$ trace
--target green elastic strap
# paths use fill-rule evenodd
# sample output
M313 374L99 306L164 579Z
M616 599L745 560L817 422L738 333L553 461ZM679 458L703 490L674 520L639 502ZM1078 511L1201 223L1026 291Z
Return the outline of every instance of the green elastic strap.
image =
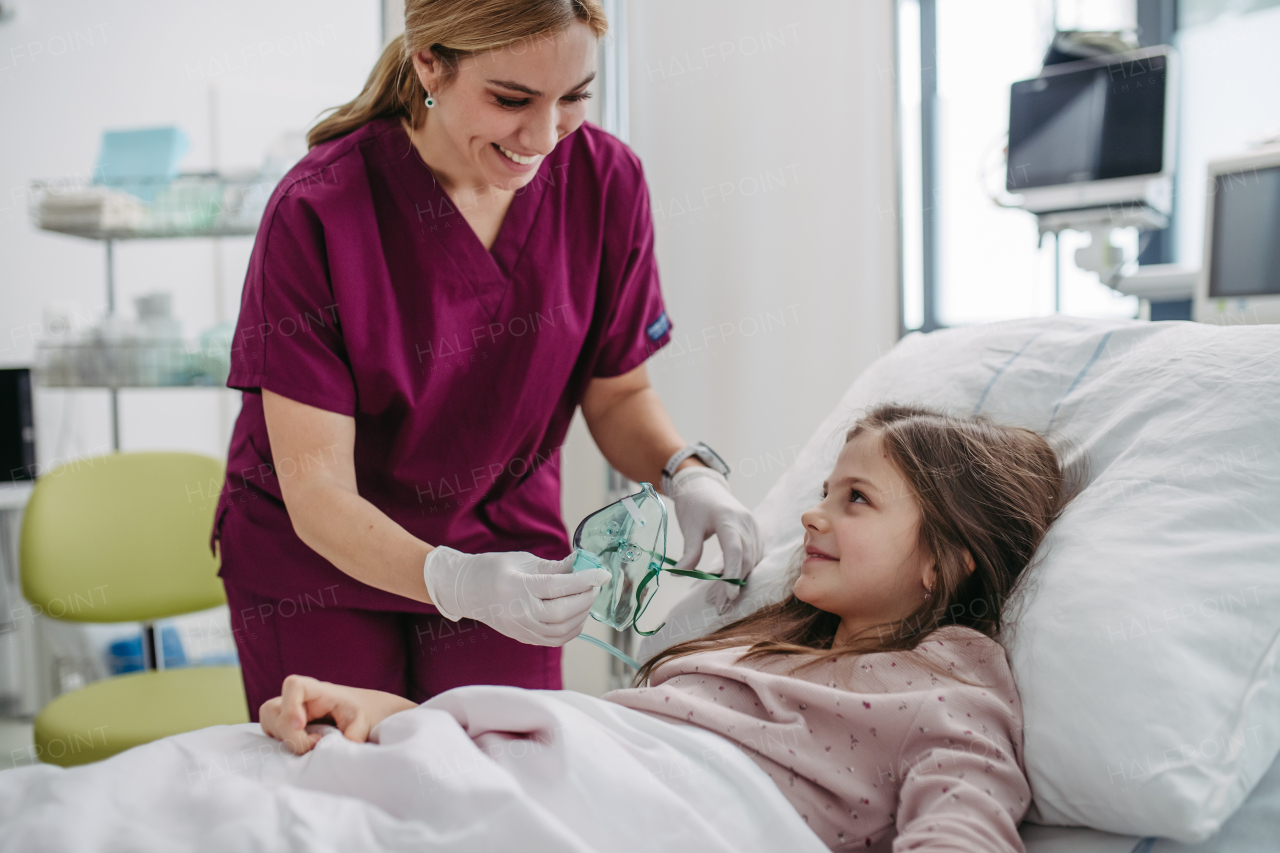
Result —
M714 574L693 570L680 570L651 568L637 590L637 604L639 604L640 594L649 581L657 577L658 572L665 570L670 573L700 579L719 580L741 586L745 584L745 579L731 578L727 579ZM634 659L615 647L593 636L583 633L576 638L587 641L605 650L636 671L641 667ZM661 629L666 622L649 632L640 630L635 623L649 602L645 603L633 621L632 627L639 633L646 636L651 635ZM674 565L678 561L664 556L663 561Z
M649 631L645 631L639 628L637 622L651 601L652 597L641 605L641 598L644 589L651 579L657 583L658 574L662 571L666 571L672 574L700 579L715 580L733 584L740 587L746 583L746 579L734 578L725 578L719 575L695 570L685 570L667 569L653 563L636 590L636 604L638 611L633 619L632 628L645 637L655 633L665 626L665 621L656 628ZM677 561L669 557L664 556L662 561L675 565Z

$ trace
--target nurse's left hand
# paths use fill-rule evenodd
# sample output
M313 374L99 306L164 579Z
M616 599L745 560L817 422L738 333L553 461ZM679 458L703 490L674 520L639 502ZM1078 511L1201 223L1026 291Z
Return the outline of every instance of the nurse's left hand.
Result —
M714 534L718 537L724 559L723 577L745 579L763 556L763 538L753 514L730 493L726 479L718 472L695 463L680 470L672 479L671 497L675 505L676 516L684 539L684 553L674 568L682 570L694 569L700 560L705 539ZM716 581L708 581L707 599L721 615L726 612L740 592L740 586Z

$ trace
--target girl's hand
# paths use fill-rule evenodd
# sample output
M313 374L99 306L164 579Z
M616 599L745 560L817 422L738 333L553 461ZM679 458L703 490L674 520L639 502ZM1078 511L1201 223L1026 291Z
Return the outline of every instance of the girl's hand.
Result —
M259 713L261 725L265 733L288 744L293 752L299 755L310 751L321 738L322 733L305 731L307 724L316 720L334 724L348 740L364 744L373 727L389 715L418 706L402 697L380 691L343 686L296 674L285 677L282 688L282 695L269 700L262 705Z

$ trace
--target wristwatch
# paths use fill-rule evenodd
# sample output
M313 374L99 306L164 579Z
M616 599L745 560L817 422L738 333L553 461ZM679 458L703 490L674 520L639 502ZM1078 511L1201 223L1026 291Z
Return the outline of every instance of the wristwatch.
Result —
M672 455L662 470L662 483L663 493L669 495L671 491L671 480L680 464L691 456L696 456L707 466L723 475L727 475L730 471L729 467L717 453L704 443L700 442L687 446Z

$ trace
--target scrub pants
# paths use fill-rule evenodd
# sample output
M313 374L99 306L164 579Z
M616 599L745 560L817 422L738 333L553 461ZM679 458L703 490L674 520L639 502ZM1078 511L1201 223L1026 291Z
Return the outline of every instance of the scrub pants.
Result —
M280 600L265 597L224 580L233 633L238 650L251 720L258 723L261 704L279 695L285 675L300 674L343 685L380 690L402 696L418 704L453 687L476 684L507 685L538 689L562 689L562 648L530 645L508 637L478 621L464 618L455 623L438 614L362 610L336 607L332 591Z

